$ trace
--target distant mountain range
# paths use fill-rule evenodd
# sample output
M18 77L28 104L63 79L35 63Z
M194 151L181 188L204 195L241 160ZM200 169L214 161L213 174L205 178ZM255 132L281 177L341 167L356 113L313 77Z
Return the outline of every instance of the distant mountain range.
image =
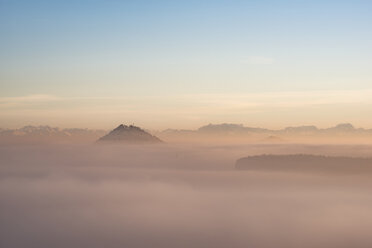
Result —
M159 138L153 136L154 134L165 140L174 137L191 138L208 136L209 137L236 137L257 136L257 141L272 142L282 141L282 137L306 136L304 137L332 136L339 137L343 136L370 137L372 134L372 129L356 128L351 124L347 123L337 125L333 127L321 129L314 126L304 126L288 127L277 130L255 127L247 127L240 124L234 124L224 123L222 124L211 124L203 126L195 130L190 130L168 129L163 131L151 132L146 131L138 127L121 125L106 136L102 137L108 133L107 130L97 130L77 128L67 128L63 129L47 126L27 126L17 129L0 129L0 143L38 143L61 142L93 142L100 138L100 140L112 139L113 140L122 138L131 139L132 135L144 140L148 139L154 141ZM156 139L150 138L155 137Z
M55 142L59 143L70 142L93 142L107 132L104 130L96 130L76 128L70 128L62 129L54 127L46 126L27 126L17 129L0 129L0 144L3 143L46 143Z
M162 132L165 133L176 133L185 134L190 133L213 134L223 134L227 135L255 133L280 134L323 134L362 133L368 133L372 134L372 129L356 128L350 123L342 123L330 128L320 129L313 125L309 126L305 126L287 127L283 129L275 130L263 128L255 127L246 127L241 124L234 124L224 123L222 124L211 124L203 126L196 130L186 130L168 129Z

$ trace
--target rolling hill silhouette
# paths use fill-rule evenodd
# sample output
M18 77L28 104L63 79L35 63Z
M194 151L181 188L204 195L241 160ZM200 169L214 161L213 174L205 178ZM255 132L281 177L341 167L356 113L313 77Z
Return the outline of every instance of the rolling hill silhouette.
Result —
M317 155L297 154L292 154L288 155L262 155L245 157L237 160L235 166L236 169L241 170L261 171L304 172L319 172L342 173L348 173L352 174L357 173L372 173L372 158L339 157L333 157Z

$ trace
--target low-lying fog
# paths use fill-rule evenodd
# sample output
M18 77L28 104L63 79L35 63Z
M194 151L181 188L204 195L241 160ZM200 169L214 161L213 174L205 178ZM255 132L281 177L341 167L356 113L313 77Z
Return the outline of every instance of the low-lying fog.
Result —
M181 247L238 247L270 248L287 247L338 247L372 247L372 174L334 174L265 171L259 172L234 170L235 160L248 155L267 154L296 154L300 153L342 156L372 157L372 147L365 145L356 146L338 145L237 145L221 146L164 144L151 146L69 145L12 146L0 145L0 247L71 248L152 247L170 248Z

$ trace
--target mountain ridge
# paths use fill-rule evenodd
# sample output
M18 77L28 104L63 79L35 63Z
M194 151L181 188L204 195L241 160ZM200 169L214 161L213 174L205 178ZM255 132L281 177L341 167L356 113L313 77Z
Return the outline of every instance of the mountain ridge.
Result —
M327 128L319 128L314 125L290 126L280 129L272 129L257 127L249 127L242 124L227 123L215 124L210 123L199 128L195 130L188 129L177 130L179 129L167 129L161 132L168 133L177 132L188 133L186 132L208 133L210 134L215 133L224 133L229 134L250 133L280 133L284 134L293 133L316 133L339 132L367 132L372 134L372 129L359 128L355 128L352 124L348 123L341 123L331 127Z
M280 129L271 129L256 127L248 127L241 124L225 123L219 124L211 124L205 125L197 129L166 129L162 131L151 131L152 134L164 139L175 137L181 137L180 140L185 137L191 140L197 137L203 138L204 136L211 137L242 137L251 136L258 141L264 139L268 142L267 137L274 136L280 139L287 137L326 137L331 136L333 137L352 136L364 138L372 135L372 129L358 128L349 123L341 123L331 127L325 128L319 128L313 125L291 126ZM15 129L0 128L0 143L27 143L82 142L94 142L98 139L107 134L108 130L81 128L61 128L45 125L35 126L30 125ZM149 132L144 130L142 131Z

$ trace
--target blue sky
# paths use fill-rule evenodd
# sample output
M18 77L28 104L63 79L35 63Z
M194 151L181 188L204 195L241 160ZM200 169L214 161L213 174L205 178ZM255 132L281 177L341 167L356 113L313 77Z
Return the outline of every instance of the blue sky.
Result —
M207 94L258 94L269 92L353 91L354 96L356 91L370 90L372 86L372 31L372 1L366 1L12 1L0 0L0 97L6 98L39 95L59 97L103 97L107 98L130 97L148 97Z

